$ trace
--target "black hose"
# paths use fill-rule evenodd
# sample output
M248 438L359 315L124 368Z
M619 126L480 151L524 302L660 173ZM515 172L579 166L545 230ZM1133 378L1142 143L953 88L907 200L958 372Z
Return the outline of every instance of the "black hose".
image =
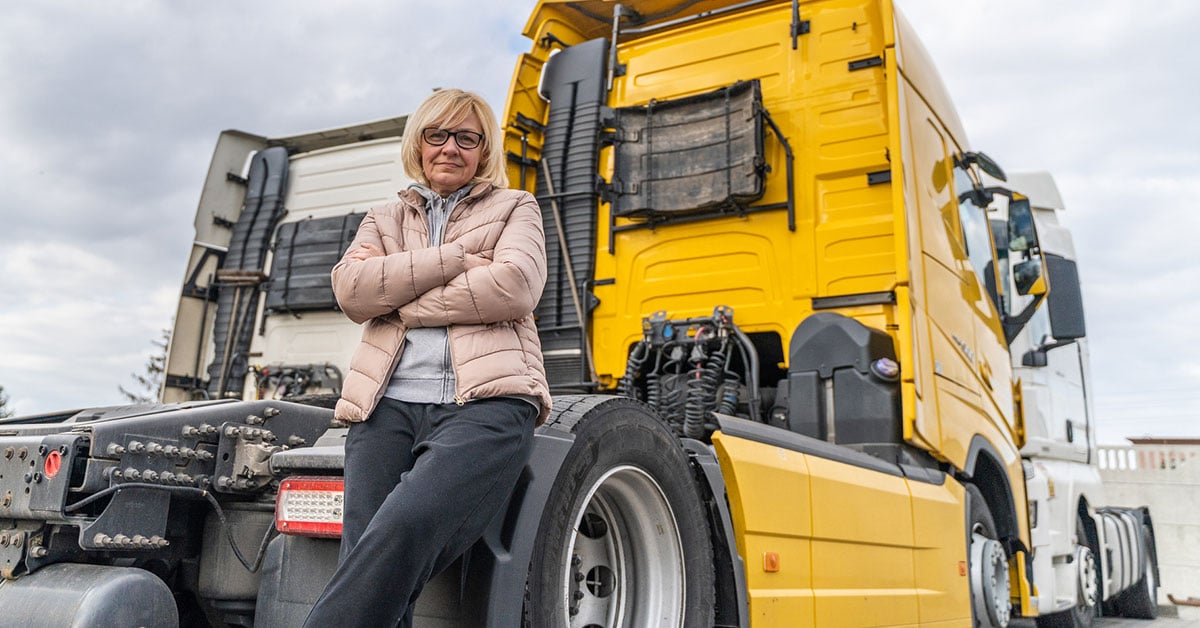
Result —
M735 324L729 326L745 351L744 355L748 358L748 366L749 370L748 379L746 383L750 397L748 405L751 420L761 421L761 400L759 388L760 376L760 366L758 356L750 339Z
M274 526L269 526L253 563L249 561L244 557L236 543L226 517L221 506L210 491L194 487L170 486L136 482L131 482L111 486L77 502L68 505L63 508L64 513L74 512L111 494L127 488L141 488L161 490L177 494L201 497L207 500L213 508L221 523L227 539L236 557L246 570L252 573L258 571L265 556L266 548L276 532Z

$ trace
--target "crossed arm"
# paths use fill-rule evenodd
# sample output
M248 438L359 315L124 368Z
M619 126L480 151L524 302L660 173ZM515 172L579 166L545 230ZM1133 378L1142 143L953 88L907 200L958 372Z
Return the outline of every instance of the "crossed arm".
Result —
M540 299L546 280L546 258L540 211L533 197L529 196L512 211L497 242L490 263L483 258L478 266L469 253L467 269L444 284L430 289L398 309L401 319L409 327L432 327L456 324L483 324L517 320L531 314Z
M487 251L471 251L472 245L454 241L438 246L385 255L374 213L368 213L359 229L354 242L332 272L334 292L340 306L350 319L358 323L399 310L402 321L409 327L432 327L456 324L484 324L518 319L531 314L540 297L546 280L546 263L540 210L532 196L527 196L510 214L488 260Z

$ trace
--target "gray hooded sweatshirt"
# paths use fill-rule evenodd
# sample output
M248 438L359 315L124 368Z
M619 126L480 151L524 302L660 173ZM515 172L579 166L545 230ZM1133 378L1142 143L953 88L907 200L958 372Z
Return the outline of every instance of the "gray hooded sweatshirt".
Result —
M445 327L411 328L406 333L400 360L385 391L384 396L406 402L443 404L454 402L456 380L451 360L447 332ZM441 246L449 215L458 203L471 191L473 184L469 184L444 198L425 186L414 184L410 186L425 198L429 226L430 246Z

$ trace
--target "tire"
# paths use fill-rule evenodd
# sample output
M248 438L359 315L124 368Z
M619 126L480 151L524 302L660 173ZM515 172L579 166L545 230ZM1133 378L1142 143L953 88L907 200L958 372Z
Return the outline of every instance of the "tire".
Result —
M714 581L712 543L703 505L688 459L679 442L644 404L625 398L578 397L557 400L556 406L569 406L567 411L555 413L547 425L571 431L576 437L556 480L543 513L528 579L524 618L527 627L613 628L646 626L679 628L714 625Z
M1156 553L1150 528L1143 523L1142 533L1145 549L1144 569L1142 577L1134 586L1119 594L1114 602L1119 615L1130 618L1153 619L1158 616L1157 593L1158 585L1155 573L1156 569Z
M1076 531L1077 539L1074 564L1083 564L1079 586L1083 589L1085 580L1090 582L1091 588L1082 590L1078 604L1069 610L1038 617L1036 621L1037 628L1091 628L1098 613L1099 601L1101 596L1099 567L1097 563L1094 544L1088 538L1081 514L1077 519Z
M981 492L973 485L967 483L965 487L968 498L968 522L967 539L972 615L972 625L978 628L992 627L1005 628L1011 618L1011 605L1009 601L1009 582L1007 554L1000 543L994 521Z

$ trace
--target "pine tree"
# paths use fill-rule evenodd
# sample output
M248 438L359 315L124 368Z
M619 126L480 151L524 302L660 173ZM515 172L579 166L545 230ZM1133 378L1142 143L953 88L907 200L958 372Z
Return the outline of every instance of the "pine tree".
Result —
M118 388L122 396L132 403L155 403L159 401L159 394L163 380L167 355L167 349L171 333L171 329L162 329L160 339L151 342L158 350L148 357L143 373L131 373L134 383L132 392L119 384Z

